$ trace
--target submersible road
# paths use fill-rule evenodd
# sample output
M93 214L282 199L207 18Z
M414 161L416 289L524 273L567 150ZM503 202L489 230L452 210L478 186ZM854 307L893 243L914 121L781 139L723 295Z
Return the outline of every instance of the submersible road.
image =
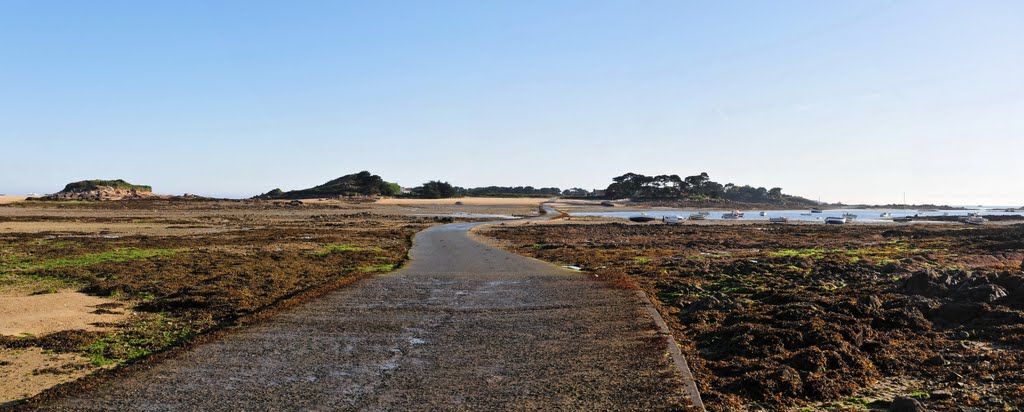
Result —
M78 410L572 410L584 409L635 410L677 409L688 403L684 380L673 363L665 338L635 291L479 243L468 234L474 223L458 223L431 228L415 236L411 263L401 270L367 279L277 315L264 323L245 329L143 370L104 382L89 390L45 405L43 409Z

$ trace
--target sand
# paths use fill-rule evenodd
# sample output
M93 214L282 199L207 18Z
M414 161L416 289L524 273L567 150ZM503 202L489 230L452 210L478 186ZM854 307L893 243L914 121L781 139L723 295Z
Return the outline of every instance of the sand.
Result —
M18 196L2 195L4 196L0 196L0 204L4 204L13 203L25 200L28 196Z
M126 310L119 309L110 310L120 314L95 314L98 305L115 301L72 291L62 291L55 293L32 295L23 291L0 291L0 335L18 335L25 334L40 335L63 330L101 330L94 323L121 321L126 315Z
M0 349L0 409L7 403L32 396L49 387L78 379L98 369L89 363L88 359L76 354L68 354L48 353L39 348L30 348L26 349Z

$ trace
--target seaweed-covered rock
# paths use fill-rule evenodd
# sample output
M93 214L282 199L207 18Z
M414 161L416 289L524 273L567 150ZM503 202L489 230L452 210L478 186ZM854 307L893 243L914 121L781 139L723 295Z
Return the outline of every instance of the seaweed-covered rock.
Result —
M920 402L913 398L902 396L895 398L888 409L888 412L922 412L927 410Z
M974 319L988 312L988 306L982 303L970 302L947 302L937 309L935 315L936 320L949 324L962 324L972 319Z
M872 294L873 295L869 295L861 296L857 301L857 307L860 312L864 314L874 314L879 312L883 308L883 303L880 298L876 295Z
M915 273L905 280L903 284L903 292L907 294L934 297L943 297L947 295L950 289L956 283L953 277L948 274L942 274L930 269L926 269Z
M744 306L740 303L728 298L710 297L706 297L698 300L684 310L689 314L693 314L705 311L740 311L744 309Z
M995 301L1000 298L1007 296L1007 292L1003 287L993 284L986 283L974 286L966 284L958 289L951 297L956 300L975 302L990 303Z

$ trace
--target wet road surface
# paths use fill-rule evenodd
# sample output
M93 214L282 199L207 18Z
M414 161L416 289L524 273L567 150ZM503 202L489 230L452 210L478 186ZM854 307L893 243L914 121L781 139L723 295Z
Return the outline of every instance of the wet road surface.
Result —
M367 279L280 314L266 322L242 330L141 371L45 406L59 410L577 410L671 410L689 403L663 337L635 292L545 263L486 246L472 239L467 230L476 224L460 223L431 228L417 235L410 265L399 271Z

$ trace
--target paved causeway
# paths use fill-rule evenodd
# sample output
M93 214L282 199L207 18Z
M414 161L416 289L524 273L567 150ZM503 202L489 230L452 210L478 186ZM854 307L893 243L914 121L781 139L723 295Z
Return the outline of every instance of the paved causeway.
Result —
M46 406L61 410L418 410L647 410L676 409L688 403L682 381L667 350L666 340L634 291L620 289L600 280L481 244L466 233L474 225L460 223L431 228L417 235L410 265L400 271L367 279L280 314L265 323L253 326L137 373L102 384L88 392Z

